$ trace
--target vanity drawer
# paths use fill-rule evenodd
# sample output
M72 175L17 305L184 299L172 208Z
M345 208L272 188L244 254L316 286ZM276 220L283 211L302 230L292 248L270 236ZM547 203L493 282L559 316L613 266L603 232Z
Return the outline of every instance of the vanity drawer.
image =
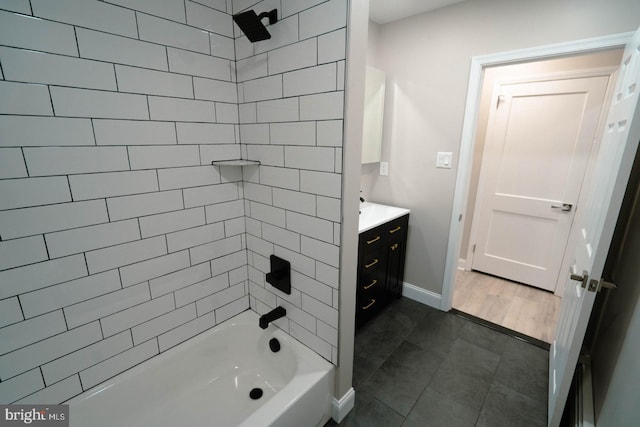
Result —
M386 258L385 246L375 246L377 247L367 248L361 251L358 258L358 291L366 292L368 290L376 287L376 284L383 288L385 287L387 256Z
M382 306L383 301L380 299L372 296L370 297L358 298L358 307L357 307L360 312L368 314L372 314L378 311Z
M361 272L358 278L358 286L356 291L358 296L366 299L384 297L384 295L387 291L386 280L386 272L384 268L379 268L374 271L368 272Z
M380 244L384 243L384 237L386 237L383 232L382 226L379 226L367 231L360 234L359 239L359 245L361 249L366 251L369 248L374 248L379 247Z
M385 224L381 226L383 229L383 233L388 240L397 238L399 236L406 236L408 225L409 215L404 216L396 219Z
M386 304L382 295L376 294L375 295L359 296L356 300L356 328L360 327L361 325L365 323L381 310Z
M359 246L365 251L371 247L378 247L399 236L406 236L408 224L409 215L405 215L360 234L359 239Z
M380 268L383 263L383 257L379 250L372 253L367 256L361 258L362 260L360 266L361 271L368 274L372 273L380 269Z
M377 292L382 289L384 289L384 278L380 275L372 275L370 276L365 276L360 280L358 288L358 292L361 292L363 295L367 293Z

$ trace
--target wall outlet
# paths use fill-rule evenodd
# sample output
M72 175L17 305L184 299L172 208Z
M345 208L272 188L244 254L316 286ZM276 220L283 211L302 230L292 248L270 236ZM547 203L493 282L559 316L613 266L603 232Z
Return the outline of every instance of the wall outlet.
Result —
M380 162L380 170L379 174L382 176L388 176L389 174L389 162Z
M436 167L439 168L445 168L450 169L452 166L452 152L438 152L437 155Z

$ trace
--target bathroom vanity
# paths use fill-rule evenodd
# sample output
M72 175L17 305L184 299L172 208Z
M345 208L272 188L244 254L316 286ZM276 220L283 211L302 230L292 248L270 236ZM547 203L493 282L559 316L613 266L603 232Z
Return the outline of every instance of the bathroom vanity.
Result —
M401 296L402 289L409 215L410 211L406 209L372 203L364 203L360 205L359 230L358 265L356 299L356 330L386 306L390 301Z

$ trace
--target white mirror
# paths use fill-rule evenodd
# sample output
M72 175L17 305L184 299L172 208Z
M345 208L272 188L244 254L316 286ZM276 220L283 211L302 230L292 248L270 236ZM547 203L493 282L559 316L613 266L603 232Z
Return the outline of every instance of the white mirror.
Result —
M381 158L382 134L384 110L385 86L385 80L386 76L384 72L375 68L366 66L363 132L362 157L362 164L380 162Z

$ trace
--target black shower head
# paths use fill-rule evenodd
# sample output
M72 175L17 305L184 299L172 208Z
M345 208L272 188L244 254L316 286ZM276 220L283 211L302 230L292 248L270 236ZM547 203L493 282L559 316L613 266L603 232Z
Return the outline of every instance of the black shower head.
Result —
M261 20L264 18L269 18L269 24L273 24L277 22L277 10L273 9L272 11L263 13L259 15L256 14L254 10L247 11L234 15L233 18L236 23L251 42L261 41L272 38L270 34L265 27Z

